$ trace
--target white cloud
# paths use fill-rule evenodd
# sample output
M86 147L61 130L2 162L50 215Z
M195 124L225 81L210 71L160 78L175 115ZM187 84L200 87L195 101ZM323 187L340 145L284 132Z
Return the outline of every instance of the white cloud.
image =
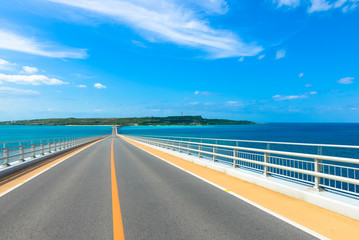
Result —
M355 83L354 82L354 77L344 77L346 78L342 78L337 81L339 84L344 84L346 85Z
M312 84L305 84L305 87L310 88L308 87L312 87Z
M286 51L284 50L277 50L276 54L276 58L277 60L285 57L286 55Z
M332 1L326 0L273 0L273 2L277 4L278 7L287 6L285 7L295 8L301 5L307 5L307 12L310 13L326 11L333 9L340 9L344 12L355 9L357 5L358 0L330 0Z
M27 66L23 66L22 68L24 72L29 74L33 74L37 72L38 72L38 68L34 67Z
M226 1L222 0L197 0L192 2L194 2L194 3L206 11L206 12L211 13L223 14L227 13L228 9L229 9Z
M330 9L331 7L332 9L332 5L331 5L325 0L311 0L311 5L309 9L308 10L309 13L320 11L326 11Z
M311 95L316 95L317 93L316 91L312 91L310 92L305 94L291 95L285 95L287 96L279 95L274 95L272 98L277 101L289 100L300 99L307 98Z
M278 4L278 7L285 6L291 7L295 8L295 7L299 6L301 0L274 0L272 1Z
M198 95L209 96L214 94L212 92L204 91L195 91L194 94L196 95Z
M300 78L302 78L304 75L304 73L301 73L297 76Z
M3 59L0 59L0 65L6 65L11 64L9 62Z
M335 9L336 8L341 7L349 0L337 0L334 4Z
M191 105L198 105L200 103L198 102L191 102L187 104Z
M350 5L348 5L350 4L346 5L342 8L342 12L345 13L349 11L353 10L358 7L359 3L359 2L358 0L354 1L356 0L351 0L354 2Z
M273 96L273 99L280 101L285 100L290 100L297 99L306 98L309 96L307 95L301 94L303 95L290 95L286 96L278 95Z
M76 87L81 88L87 88L87 85L79 84L81 85L77 85Z
M142 42L134 40L132 40L132 43L137 46L144 48L147 48L147 46Z
M36 40L34 38L30 38L19 35L2 29L0 29L0 49L3 49L15 51L31 54L49 57L58 58L86 58L86 51L82 49L73 49L60 47L53 44L49 44L49 43Z
M264 53L263 55L258 56L258 59L261 60L265 57Z
M126 1L104 0L47 0L49 1L66 5L78 8L111 18L119 23L128 25L138 31L145 37L151 41L164 41L196 48L201 49L208 53L210 58L220 58L244 56L253 56L261 52L263 48L253 43L247 43L231 31L212 28L202 13L201 18L193 6L201 7L207 14L212 13L222 14L226 13L227 5L225 1L217 0L201 0L197 2L178 2L174 0L164 0L160 1L154 0L130 0Z
M8 87L0 87L0 95L38 95L39 93L39 92L31 90L27 90L14 88Z
M236 107L243 106L243 104L237 101L227 101L226 103L227 105Z
M13 68L16 64L15 63L11 63L6 60L2 59L0 59L0 70L13 70Z
M95 82L94 87L98 89L102 89L106 88L106 86L100 83L96 83Z
M239 62L243 62L244 61L244 57L242 57L238 59Z
M7 82L24 85L60 85L67 84L67 83L57 79L48 77L43 75L10 75L0 74L0 84L3 82Z

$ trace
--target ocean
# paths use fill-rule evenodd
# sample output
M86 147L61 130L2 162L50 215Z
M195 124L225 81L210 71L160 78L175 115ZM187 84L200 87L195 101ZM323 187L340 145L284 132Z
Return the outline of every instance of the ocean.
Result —
M118 130L120 134L147 136L163 136L186 137L211 138L266 141L281 142L311 143L326 144L351 145L355 145L359 146L359 123L263 123L265 124L245 125L231 125L209 126L135 126L123 127ZM359 158L359 150L347 149L322 148L322 155L338 156L355 158ZM312 147L303 147L283 145L271 145L270 149L275 150L290 151L308 153L317 154L319 149ZM240 143L239 146L261 148L268 148L265 144Z
M102 135L111 134L112 131L111 126L33 126L11 125L0 125L0 142L17 141L24 140L41 139L63 137L86 137L98 135Z
M359 123L264 123L266 124L244 125L231 125L209 126L139 126L123 127L119 129L119 133L134 135L149 135L172 136L186 136L191 137L214 138L232 139L253 140L269 141L290 142L317 143L337 144L348 145L359 145Z
M121 127L118 133L133 135L181 136L186 137L213 138L250 140L290 142L340 144L343 145L359 145L359 123L267 123L263 124L247 125L191 126L135 126ZM85 137L99 135L111 134L111 126L38 126L0 125L0 142L59 137Z
M208 126L135 126L121 127L118 132L122 134L149 136L147 135L166 136L189 137L249 140L284 142L311 143L347 145L359 145L359 123L264 123L266 124L244 125L230 125ZM4 125L0 125L0 142L9 141L14 141L60 137L85 137L99 135L111 134L111 126L20 126L16 125L10 126ZM359 153L350 152L353 158L359 158ZM254 145L242 145L249 147L257 147L262 148L266 146ZM292 150L290 149L275 149L275 145L270 149L279 150ZM315 148L312 152L309 149L308 153L315 153ZM296 149L300 152L308 150ZM284 148L289 148L289 146L284 146ZM348 155L345 151L343 155ZM342 155L342 153L337 154Z

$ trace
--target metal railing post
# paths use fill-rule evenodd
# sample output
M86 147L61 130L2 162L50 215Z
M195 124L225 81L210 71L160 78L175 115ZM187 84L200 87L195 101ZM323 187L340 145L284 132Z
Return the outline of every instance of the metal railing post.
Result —
M268 176L268 166L266 165L264 165L263 175L266 176ZM264 163L268 163L269 162L269 158L268 153L264 153Z
M190 155L191 155L190 150L190 143L188 143L188 149L187 154Z
M318 155L322 155L322 147L320 146L318 146Z
M24 148L22 145L20 148L20 159L17 161L22 162L24 161Z
M54 145L54 151L56 152L57 151L56 144L56 140L55 138Z
M179 142L179 153L183 152L182 151L182 142ZM181 141L182 141L182 140L181 139Z
M213 148L213 162L218 161L216 159L216 155L215 155L217 150L215 146Z
M237 160L234 158L237 157L237 150L235 149L233 149L233 158L234 156L233 161L233 167L236 168L237 164Z
M35 150L35 146L34 143L31 147L32 154L31 158L36 158Z
M202 151L201 153L202 149L202 145L200 143L198 146L198 157L201 158L202 158Z
M44 155L44 145L45 144L41 143L41 155Z
M48 153L51 153L51 144L49 140L48 139L48 144L47 142L48 148Z
M315 173L320 173L321 171L321 167L320 162L322 162L318 159L314 159L314 169ZM314 186L313 188L318 191L320 190L320 180L321 178L317 176L315 176L314 182Z
M10 166L9 162L8 153L8 149L4 149L4 161L3 166L6 167Z

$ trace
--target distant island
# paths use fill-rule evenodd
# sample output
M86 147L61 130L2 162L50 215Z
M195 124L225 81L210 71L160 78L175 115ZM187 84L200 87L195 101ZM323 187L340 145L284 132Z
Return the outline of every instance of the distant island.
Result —
M170 116L168 117L144 117L134 118L136 117L128 118L62 118L42 119L26 120L10 121L0 122L0 125L108 125L131 126L140 126L163 125L235 125L252 124L256 124L250 121L244 120L236 121L238 120L214 119L210 119L202 118L202 116Z

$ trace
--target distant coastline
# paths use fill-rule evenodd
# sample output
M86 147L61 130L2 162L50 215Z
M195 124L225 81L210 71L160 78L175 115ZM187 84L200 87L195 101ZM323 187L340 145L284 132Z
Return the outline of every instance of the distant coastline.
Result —
M65 126L115 126L113 125L122 126L190 126L213 125L245 125L256 124L255 122L244 120L211 119L202 118L202 116L170 116L168 117L160 117L118 118L62 118L42 119L26 120L8 121L0 122L0 125L43 125L52 126L56 125Z

